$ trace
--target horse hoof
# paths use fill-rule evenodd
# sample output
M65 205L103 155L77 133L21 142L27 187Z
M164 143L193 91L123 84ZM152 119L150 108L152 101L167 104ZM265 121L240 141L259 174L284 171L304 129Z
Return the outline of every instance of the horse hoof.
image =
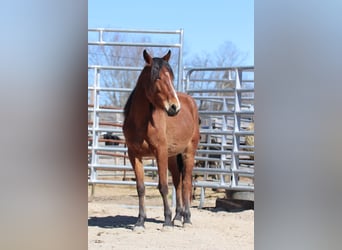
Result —
M143 226L134 226L133 231L137 233L141 233L145 231L145 227Z
M168 226L164 225L161 230L163 232L169 232L173 231L173 226Z
M173 223L174 226L178 227L182 227L183 225L182 221L180 220L174 220Z
M192 228L192 223L187 223L189 222L183 224L184 229L185 228Z

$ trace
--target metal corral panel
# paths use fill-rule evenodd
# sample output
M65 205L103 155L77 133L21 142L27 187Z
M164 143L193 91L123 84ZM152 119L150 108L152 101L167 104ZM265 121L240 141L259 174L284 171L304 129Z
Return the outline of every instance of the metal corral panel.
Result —
M194 186L203 187L221 188L229 190L254 191L254 67L230 67L228 68L190 68L186 69L185 82L185 88L186 92L194 97L198 105L201 121L201 141L197 153L195 170L194 168L195 177Z

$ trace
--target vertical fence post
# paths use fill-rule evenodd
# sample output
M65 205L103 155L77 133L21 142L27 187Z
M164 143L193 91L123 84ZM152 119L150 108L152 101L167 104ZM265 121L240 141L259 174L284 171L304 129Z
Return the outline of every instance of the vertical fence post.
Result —
M183 75L183 50L184 34L183 29L180 29L179 40L179 45L180 43L179 49L178 66L178 74L177 91L179 91L184 92Z
M98 134L97 129L99 125L99 119L98 115L97 110L99 106L99 94L98 90L100 79L100 71L101 70L96 67L94 69L94 73L93 94L93 111L92 116L93 114L92 129L92 146L91 155L92 153L91 161L90 165L91 169L90 181L93 183L96 181L97 177L97 172L95 166L96 163L98 159L97 160L98 155L95 153L96 149L98 146Z
M241 83L242 71L236 68L235 73L235 80L234 101L234 120L233 141L232 160L232 164L231 168L232 172L232 177L231 179L232 183L232 187L237 187L238 185L238 176L237 171L239 167L239 153L240 137L241 119L240 115L241 107L241 93L240 91L241 87Z

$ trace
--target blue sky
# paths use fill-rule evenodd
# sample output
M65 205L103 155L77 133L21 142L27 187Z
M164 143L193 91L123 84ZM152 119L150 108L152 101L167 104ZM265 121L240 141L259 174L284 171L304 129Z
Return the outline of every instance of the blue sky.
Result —
M218 49L218 47L226 41L231 41L242 52L248 54L244 64L247 65L254 65L254 1L250 0L222 0L200 1L193 1L175 0L169 1L147 0L143 1L131 0L104 0L100 1L88 0L88 28L116 28L176 30L182 28L184 31L184 40L185 48L189 54L201 54L201 52L211 53Z

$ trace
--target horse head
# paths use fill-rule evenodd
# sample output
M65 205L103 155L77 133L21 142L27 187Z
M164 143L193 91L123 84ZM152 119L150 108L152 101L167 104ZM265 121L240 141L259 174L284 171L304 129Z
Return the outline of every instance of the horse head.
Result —
M167 115L171 116L175 116L180 110L181 106L175 89L173 84L174 76L171 66L168 62L172 53L169 49L168 53L161 58L156 57L154 58L151 57L145 49L142 54L147 65L145 66L150 68L150 76L148 82L145 86L146 95L149 100L153 106L160 108L166 111Z

